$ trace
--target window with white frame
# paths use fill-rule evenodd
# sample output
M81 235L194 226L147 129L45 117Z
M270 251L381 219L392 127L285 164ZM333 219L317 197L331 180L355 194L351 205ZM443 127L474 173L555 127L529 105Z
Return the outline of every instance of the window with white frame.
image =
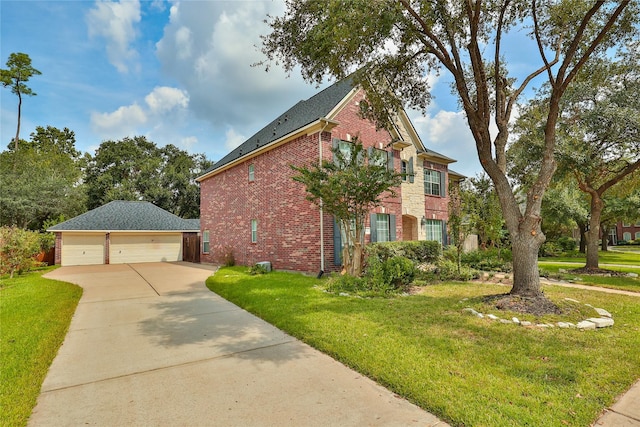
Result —
M633 240L631 238L631 233L629 232L624 232L623 235L623 240L625 241L629 241Z
M401 163L401 169L402 179L403 181L407 181L408 179L408 163L406 160L402 160Z
M204 230L203 233L203 253L209 253L210 249L210 234L209 230Z
M251 243L256 243L257 241L257 220L253 219L251 221Z
M623 227L629 227L632 225L630 224L632 223L623 221L622 224Z
M376 224L371 226L376 226L376 242L386 242L390 241L390 216L387 214L376 214Z
M638 219L637 221L636 219L635 225L636 227L640 227L640 219Z
M640 231L636 231L638 232L635 232L635 238L636 240L640 239Z
M428 169L424 169L424 180L425 194L432 195L441 195L441 172Z
M250 164L248 167L248 175L249 181L254 181L255 179L255 168L254 164Z
M426 236L426 240L431 241L436 241L442 244L443 240L443 226L441 220L426 220L425 228Z

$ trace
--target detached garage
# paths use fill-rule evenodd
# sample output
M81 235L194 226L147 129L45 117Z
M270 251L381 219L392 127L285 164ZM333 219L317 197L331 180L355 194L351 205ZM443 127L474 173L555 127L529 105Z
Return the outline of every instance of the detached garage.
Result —
M56 234L56 263L64 266L81 265L138 263L145 262L182 261L184 257L184 242L190 238L197 237L199 230L199 221L182 219L148 202L126 201L112 201L112 202L52 227L47 230Z

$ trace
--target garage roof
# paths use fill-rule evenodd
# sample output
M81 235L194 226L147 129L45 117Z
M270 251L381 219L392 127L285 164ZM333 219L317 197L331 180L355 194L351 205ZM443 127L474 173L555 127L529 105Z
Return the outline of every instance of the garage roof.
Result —
M139 201L111 201L111 202L66 221L51 227L47 231L170 231L193 232L200 230L199 220L181 218L149 202Z

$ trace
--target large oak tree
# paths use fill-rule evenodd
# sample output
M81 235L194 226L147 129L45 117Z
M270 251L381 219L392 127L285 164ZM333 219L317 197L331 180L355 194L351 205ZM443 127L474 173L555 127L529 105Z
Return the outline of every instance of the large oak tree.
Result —
M267 20L273 31L263 39L263 50L269 61L279 63L290 73L299 66L305 79L319 83L327 76L341 78L356 70L355 78L367 92L367 102L361 104L363 112L383 123L400 105L424 110L429 102L428 72L446 71L452 77L454 90L464 111L475 142L480 163L494 183L511 238L514 268L514 283L510 293L530 297L542 297L537 262L537 251L545 239L540 226L542 199L556 168L554 153L560 100L578 72L590 58L603 55L617 43L623 43L632 36L638 17L638 1L534 0L397 0L288 0L285 15ZM551 88L545 121L543 159L523 203L517 199L506 174L506 150L509 139L509 123L519 98L536 78L545 78ZM524 32L530 35L531 46L520 46L521 50L529 49L531 61L537 56L537 65L521 75L515 75L506 59L505 45L511 36L521 37ZM489 132L493 122L498 133Z

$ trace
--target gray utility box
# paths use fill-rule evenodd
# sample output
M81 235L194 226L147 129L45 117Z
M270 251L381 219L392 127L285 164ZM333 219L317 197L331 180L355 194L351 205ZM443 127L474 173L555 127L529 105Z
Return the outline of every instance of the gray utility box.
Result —
M265 271L270 272L272 271L271 264L271 263L267 261L262 261L264 262L259 262L255 264L263 268Z

